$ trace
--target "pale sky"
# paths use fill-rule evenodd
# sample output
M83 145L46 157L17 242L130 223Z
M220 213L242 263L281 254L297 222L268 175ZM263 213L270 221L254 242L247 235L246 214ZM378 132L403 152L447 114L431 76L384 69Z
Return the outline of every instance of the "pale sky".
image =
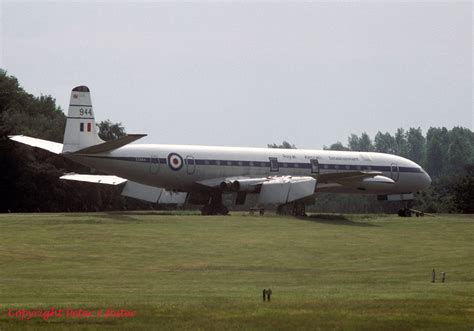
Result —
M100 2L17 2L0 0L0 66L19 79L21 85L30 93L52 95L66 112L71 88L86 84L91 90L96 120L110 119L114 122L122 122L128 133L148 133L148 137L140 142L265 147L267 143L288 141L300 148L318 148L339 141L346 143L348 134L366 132L373 137L378 130L394 133L397 127L421 127L424 131L431 126L463 126L473 129L473 116L472 2L466 2L352 2L348 3L314 2Z

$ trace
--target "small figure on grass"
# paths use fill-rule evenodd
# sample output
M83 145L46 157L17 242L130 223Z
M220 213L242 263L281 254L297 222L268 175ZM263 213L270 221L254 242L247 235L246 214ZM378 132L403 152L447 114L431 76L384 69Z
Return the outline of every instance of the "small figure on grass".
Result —
M435 269L433 269L432 272L431 282L434 283L435 282L436 272L435 274Z
M444 283L445 281L445 272L441 272L440 276L441 274L441 282Z
M264 301L266 301L267 290L265 289L264 288L262 292L263 300Z
M267 291L267 300L270 301L271 300L272 290L269 288Z

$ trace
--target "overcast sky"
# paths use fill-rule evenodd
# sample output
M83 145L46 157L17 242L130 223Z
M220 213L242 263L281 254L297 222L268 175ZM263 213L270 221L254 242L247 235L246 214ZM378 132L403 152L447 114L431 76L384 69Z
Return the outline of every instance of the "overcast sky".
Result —
M301 148L319 148L337 141L347 142L347 135L365 131L373 137L378 130L393 132L399 127L422 127L424 131L431 126L462 126L473 129L472 2L445 3L355 2L350 3L240 2L227 3L207 2L174 3L170 2L77 2L71 3L2 1L1 5L0 66L19 79L21 85L30 93L52 95L66 112L71 88L83 84L90 86L96 119L122 122L129 133L149 133L144 142L262 147L269 143L287 140Z

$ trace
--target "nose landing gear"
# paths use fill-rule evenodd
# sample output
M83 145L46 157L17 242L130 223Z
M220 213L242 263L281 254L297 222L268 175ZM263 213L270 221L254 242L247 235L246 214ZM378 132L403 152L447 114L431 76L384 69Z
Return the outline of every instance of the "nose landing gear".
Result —
M416 217L422 217L425 215L423 211L416 210L408 208L403 208L405 209L400 209L398 212L398 216L403 217L412 217L413 213Z

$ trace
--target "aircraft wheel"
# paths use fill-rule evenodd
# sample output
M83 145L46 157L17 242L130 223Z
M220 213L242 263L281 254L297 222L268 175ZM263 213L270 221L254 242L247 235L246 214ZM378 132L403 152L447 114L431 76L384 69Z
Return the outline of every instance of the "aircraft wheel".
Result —
M300 203L294 203L293 212L292 214L295 216L300 216L298 217L305 216L306 216L305 211L305 207L304 203L298 202Z
M279 205L277 208L277 214L282 215L302 216L306 216L305 211L305 207L304 203L300 202L296 202L294 203L290 203Z

